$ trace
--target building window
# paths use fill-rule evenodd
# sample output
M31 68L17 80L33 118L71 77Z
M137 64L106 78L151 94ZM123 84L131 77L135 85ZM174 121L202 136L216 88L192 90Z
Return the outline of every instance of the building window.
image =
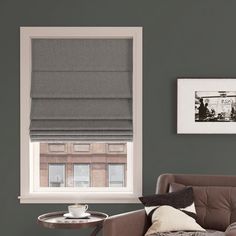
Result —
M113 163L118 161L121 165L126 165L131 162L131 158L129 145L126 143L116 143L116 145L122 146L122 153L118 150L114 150L111 153L107 148L108 143L102 142L96 142L89 144L90 148L90 152L74 152L74 146L80 144L71 142L57 144L44 142L45 143L40 143L39 148L40 182L38 188L55 187L65 187L69 188L84 187L91 187L102 188L109 187L109 171L108 164ZM52 151L48 151L51 146L59 147L64 145L64 152L59 152L56 148ZM127 180L125 174L123 180L124 184L118 186L120 187L125 187ZM34 177L37 178L37 173Z
M109 181L109 187L124 187L125 183L125 168L124 164L110 164L108 165Z
M77 187L89 187L90 185L90 165L88 164L74 164L74 186Z
M49 164L49 187L65 187L65 165L63 164Z
M21 27L20 53L21 67L20 79L21 109L21 183L20 203L72 203L76 202L97 203L138 203L138 196L142 194L142 27Z

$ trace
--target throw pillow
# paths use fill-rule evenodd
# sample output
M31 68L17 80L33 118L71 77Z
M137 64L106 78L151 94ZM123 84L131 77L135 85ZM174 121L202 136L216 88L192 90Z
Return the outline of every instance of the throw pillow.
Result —
M181 211L170 206L160 206L153 214L152 219L153 223L146 233L145 236L152 235L157 233L173 231L180 231L178 230L187 231L206 231L198 224L197 224L195 220Z
M152 215L157 208L163 205L168 205L181 210L188 215L194 218L195 220L196 216L196 212L194 204L193 191L192 187L184 187L182 190L174 192L162 194L158 194L141 197L139 198L140 200L143 204L145 208L147 215L152 219Z

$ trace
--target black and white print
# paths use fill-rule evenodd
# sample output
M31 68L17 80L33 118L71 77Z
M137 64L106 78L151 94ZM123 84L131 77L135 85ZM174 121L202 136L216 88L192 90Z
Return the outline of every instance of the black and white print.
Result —
M195 91L195 122L236 122L236 91Z

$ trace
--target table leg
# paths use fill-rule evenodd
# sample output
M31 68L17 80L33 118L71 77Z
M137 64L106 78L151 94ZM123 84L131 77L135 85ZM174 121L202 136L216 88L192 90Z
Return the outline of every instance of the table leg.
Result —
M95 229L93 231L90 236L96 236L101 229L102 229L102 225L97 225Z

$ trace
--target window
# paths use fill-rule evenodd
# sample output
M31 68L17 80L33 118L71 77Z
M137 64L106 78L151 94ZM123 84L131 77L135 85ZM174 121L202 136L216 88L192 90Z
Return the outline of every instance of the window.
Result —
M77 187L89 187L90 185L90 165L88 164L74 164L74 186Z
M63 164L49 164L49 187L64 187L65 185L65 165Z
M123 164L109 164L109 187L124 187L125 183L125 169Z
M136 203L142 192L142 29L138 27L21 27L21 34L21 158L21 193L19 198L21 203L72 203L76 202L97 203Z
M89 144L85 144L70 142L51 143L45 142L41 142L39 145L39 156L40 182L38 188L55 187L64 187L68 188L85 187L95 187L99 188L110 187L125 187L125 184L109 186L109 170L108 166L110 163L119 161L120 165L127 165L128 159L130 155L128 157L128 146L126 142L114 143L94 142ZM125 183L128 181L123 177L122 181Z

